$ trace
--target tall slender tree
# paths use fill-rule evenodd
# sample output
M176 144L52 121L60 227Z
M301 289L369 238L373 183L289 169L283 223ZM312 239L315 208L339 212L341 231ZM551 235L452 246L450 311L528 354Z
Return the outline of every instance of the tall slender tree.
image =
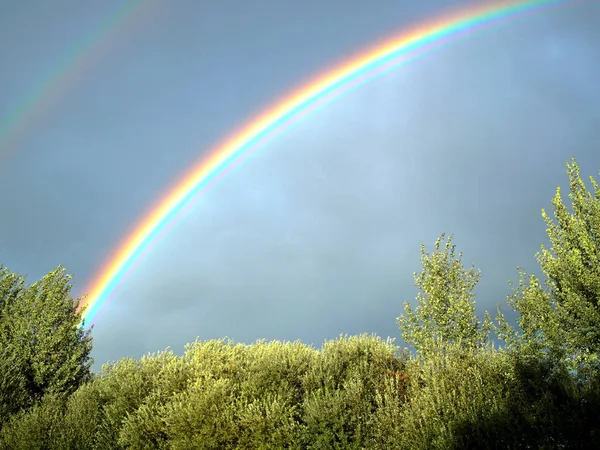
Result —
M547 227L547 232L551 245L548 249L543 246L536 256L546 279L543 284L533 275L529 275L529 283L525 282L525 272L521 270L521 280L509 303L519 314L518 324L523 332L521 336L506 321L500 307L498 319L502 338L512 347L536 354L549 353L566 364L572 369L581 374L600 370L600 190L595 178L589 177L594 192L588 191L580 176L579 166L573 158L571 164L566 163L570 189L571 211L564 205L559 186L552 201L555 221L542 209L542 215Z
M423 269L419 275L415 274L415 283L419 290L417 298L419 303L414 312L408 302L404 302L405 314L398 317L397 322L402 332L402 336L406 343L413 345L423 357L428 357L437 345L452 342L458 343L460 346L475 349L489 342L489 333L491 329L491 321L487 312L482 323L476 316L473 290L482 274L473 267L466 269L461 261L462 252L456 258L455 247L452 243L452 235L448 238L443 248L444 233L436 240L435 249L431 254L426 254L424 244L421 245L421 258Z

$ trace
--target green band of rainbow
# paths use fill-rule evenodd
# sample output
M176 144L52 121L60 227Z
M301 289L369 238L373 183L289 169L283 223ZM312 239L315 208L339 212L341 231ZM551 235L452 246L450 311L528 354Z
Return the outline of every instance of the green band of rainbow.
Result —
M80 308L85 308L82 323L89 326L100 311L117 285L152 242L158 238L192 200L228 169L272 138L281 134L290 124L340 95L352 86L366 81L386 69L397 66L413 56L417 51L427 49L445 38L459 35L463 31L469 30L529 11L554 4L564 3L568 0L536 0L532 1L505 1L474 7L415 28L411 31L403 33L344 63L288 96L264 112L230 137L197 164L143 219L131 234L122 243L91 284L88 296L80 303Z

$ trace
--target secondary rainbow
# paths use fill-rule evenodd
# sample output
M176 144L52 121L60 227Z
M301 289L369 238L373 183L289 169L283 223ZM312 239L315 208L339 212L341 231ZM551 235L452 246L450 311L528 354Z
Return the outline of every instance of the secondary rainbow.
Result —
M49 106L60 98L75 85L77 80L102 53L113 44L120 40L122 32L129 32L134 28L134 24L142 22L157 6L147 0L127 0L103 20L84 37L67 50L52 70L40 78L35 87L19 102L12 107L0 120L0 157L6 156L21 136L26 133L33 120L44 112L50 111Z
M532 1L503 1L469 8L417 27L401 34L347 61L284 98L231 136L201 160L149 212L129 236L125 239L92 282L87 295L78 307L83 310L82 325L89 327L117 285L152 243L164 234L168 226L174 224L175 220L197 195L203 191L228 169L259 148L268 140L278 136L294 122L351 88L370 80L376 75L392 68L443 42L444 38L459 36L463 32L547 6L563 3L569 0L536 0Z

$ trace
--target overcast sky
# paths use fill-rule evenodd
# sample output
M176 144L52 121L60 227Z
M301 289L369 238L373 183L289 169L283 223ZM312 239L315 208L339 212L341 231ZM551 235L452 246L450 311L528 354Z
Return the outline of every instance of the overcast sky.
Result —
M95 370L107 361L172 348L177 354L191 341L226 337L249 344L259 339L298 340L320 347L323 341L344 334L375 333L403 345L396 322L404 301L416 302L413 273L420 270L420 243L430 250L441 232L451 233L466 265L475 264L483 273L477 292L478 313L506 304L510 280L518 281L517 265L539 274L535 254L547 240L540 209L548 207L558 185L568 188L564 161L575 156L586 178L600 172L600 1L573 1L470 34L343 96L268 145L219 182L121 284L93 330ZM23 135L0 153L0 263L34 281L61 263L73 276L74 296L83 295L90 281L122 239L190 165L259 112L311 78L376 42L442 15L459 2L438 1L270 0L156 1L109 41L24 127ZM34 1L0 0L0 121L5 120L91 31L119 6L115 0L82 3L74 0Z

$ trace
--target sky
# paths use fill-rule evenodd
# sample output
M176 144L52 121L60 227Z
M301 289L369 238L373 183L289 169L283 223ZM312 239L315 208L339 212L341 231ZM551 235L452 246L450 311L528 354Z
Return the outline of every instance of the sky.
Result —
M585 179L600 172L600 1L574 0L467 34L350 92L304 120L267 145L215 185L119 285L92 330L94 369L123 357L137 357L169 347L180 355L188 342L226 337L249 344L259 339L303 342L319 348L325 340L364 333L393 338L404 347L396 321L406 301L417 304L413 273L420 271L420 243L430 252L440 233L452 234L466 266L479 268L483 275L476 289L477 313L495 312L497 303L513 318L505 298L511 291L508 280L518 281L517 265L539 275L535 254L547 240L541 209L550 209L557 185L569 192L565 161L575 157ZM34 282L61 263L73 277L73 296L81 297L119 244L148 211L189 168L261 111L328 69L384 39L477 2L453 1L257 0L151 1L92 50L80 52L81 63L22 121L19 135L0 148L0 264ZM0 0L0 124L8 117L83 44L90 34L125 3L107 0L101 2Z

